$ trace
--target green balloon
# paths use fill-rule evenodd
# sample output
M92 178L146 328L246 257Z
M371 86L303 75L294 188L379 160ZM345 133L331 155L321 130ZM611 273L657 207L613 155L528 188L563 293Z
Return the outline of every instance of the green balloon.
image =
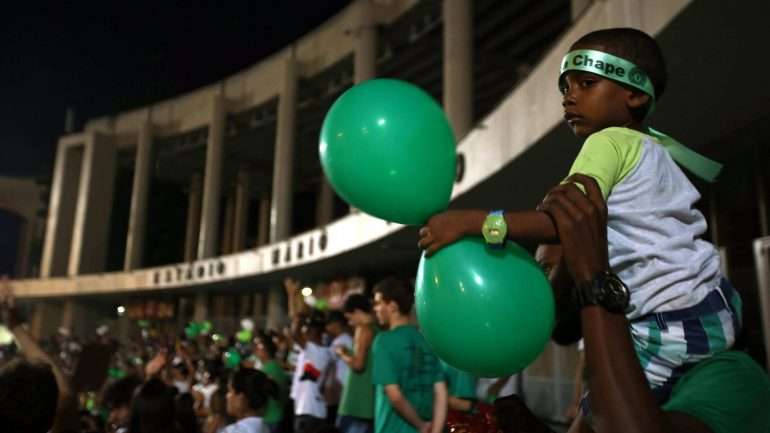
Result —
M417 271L415 300L417 317L426 340L440 358L454 367L481 377L501 377L521 371L541 353L549 339L554 325L555 309L552 291L540 267L526 250L509 241L503 249L493 249L478 237L468 237L444 248L430 258L422 257Z
M337 99L325 117L321 132L319 148L321 164L330 183L339 195L351 205L379 218L403 224L420 225L425 223L430 216L444 210L449 202L456 170L455 141L452 130L440 106L423 90L406 82L390 79L374 79L350 88Z
M243 343L247 343L251 341L252 339L252 331L246 330L242 330L236 333L236 339L241 342Z
M235 348L231 348L226 352L224 354L224 363L226 368L233 369L239 366L241 361L241 357L239 352Z

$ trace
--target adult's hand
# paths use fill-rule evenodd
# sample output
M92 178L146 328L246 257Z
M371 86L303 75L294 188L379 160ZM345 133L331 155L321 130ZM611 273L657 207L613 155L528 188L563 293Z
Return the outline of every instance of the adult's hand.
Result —
M569 272L576 285L591 282L598 272L609 269L606 227L607 225L607 208L597 182L591 177L579 174L574 174L568 178L566 182L557 186L550 191L539 207L540 210L548 214L555 222L563 250L563 256ZM582 192L576 184L582 185L586 192Z

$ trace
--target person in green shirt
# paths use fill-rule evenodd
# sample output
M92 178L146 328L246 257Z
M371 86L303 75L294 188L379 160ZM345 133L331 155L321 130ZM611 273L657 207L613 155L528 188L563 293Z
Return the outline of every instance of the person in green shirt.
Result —
M453 367L442 360L441 362L448 389L448 405L451 410L462 412L473 412L477 400L476 391L476 377L469 373Z
M277 347L270 337L259 337L255 340L254 351L261 362L261 370L278 385L278 399L270 398L265 411L263 419L265 423L272 432L276 432L283 418L283 411L288 393L288 376L279 363L275 358Z
M344 388L336 422L336 426L344 433L369 433L373 432L374 402L375 389L372 380L373 359L369 353L374 339L379 329L372 311L372 306L369 298L361 294L353 294L348 296L343 307L343 311L350 324L355 327L352 354L341 347L336 347L336 353L350 368Z
M410 284L404 281L391 277L380 282L374 288L374 309L380 324L388 326L389 330L378 334L373 344L373 382L376 386L375 403L375 433L439 433L443 431L447 410L447 390L439 360L429 347L423 336L410 321L409 316L414 300L414 292Z

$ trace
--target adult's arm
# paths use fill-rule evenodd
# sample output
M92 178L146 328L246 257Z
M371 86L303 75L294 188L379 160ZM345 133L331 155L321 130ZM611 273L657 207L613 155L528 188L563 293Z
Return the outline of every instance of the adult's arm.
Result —
M22 354L30 361L45 363L50 366L56 380L59 391L56 413L52 432L73 432L79 430L79 423L76 400L70 382L56 363L40 346L18 319L13 290L7 278L3 276L0 298L0 305L2 321L10 330Z
M444 425L446 421L448 401L448 391L445 381L434 382L433 389L434 398L433 401L433 407L431 425L431 433L439 433L443 432Z
M401 391L399 385L395 384L389 384L384 386L385 393L393 407L400 416L419 431L422 432L427 431L431 424L421 419L415 409L405 397ZM443 403L446 405L446 398Z
M594 429L600 433L620 432L637 433L647 432L666 433L682 432L703 433L711 431L706 425L693 417L679 413L665 413L658 404L649 388L635 352L629 330L629 323L623 314L611 313L599 306L587 306L580 313L585 347L585 359L591 396L590 402ZM592 178L577 174L570 177L569 182L553 189L540 207L555 220L563 250L565 263L576 285L589 284L599 272L609 270L606 229L607 209L598 185ZM582 419L578 418L573 425L571 431L592 431ZM572 182L580 183L587 190L585 195Z
M337 353L340 357L350 368L359 373L365 370L369 350L371 346L374 334L369 326L360 326L356 328L354 338L354 344L355 350L352 356L346 353L342 350L338 350Z

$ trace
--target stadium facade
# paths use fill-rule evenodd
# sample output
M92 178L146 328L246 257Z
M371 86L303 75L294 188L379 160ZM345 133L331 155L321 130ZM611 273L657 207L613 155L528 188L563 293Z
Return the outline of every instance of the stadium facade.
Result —
M760 54L770 35L761 19L769 14L767 2L698 2L682 0L515 0L357 0L318 28L253 67L185 95L134 110L88 121L82 130L59 138L38 277L12 281L18 297L34 306L30 326L40 336L64 326L84 331L109 320L118 330L129 326L127 318L117 318L114 307L133 303L167 313L175 324L212 316L228 327L227 317L257 316L261 324L278 328L286 319L283 279L288 276L310 284L343 276L410 272L417 264L416 230L362 214L343 203L325 182L318 159L318 137L324 114L336 97L353 84L377 77L399 78L419 85L443 104L458 140L458 168L452 206L531 208L565 173L580 144L564 127L556 80L560 59L573 41L590 30L609 27L635 27L656 35L669 62L670 86L652 121L661 130L728 164L718 185L697 184L705 198L700 205L710 224L709 238L722 249L724 269L744 292L748 333L755 358L764 357L762 309L770 316L770 274L767 270L768 227L766 178L768 130L770 87L762 85L769 60ZM530 390L556 390L568 400L574 352L551 347L529 371Z

